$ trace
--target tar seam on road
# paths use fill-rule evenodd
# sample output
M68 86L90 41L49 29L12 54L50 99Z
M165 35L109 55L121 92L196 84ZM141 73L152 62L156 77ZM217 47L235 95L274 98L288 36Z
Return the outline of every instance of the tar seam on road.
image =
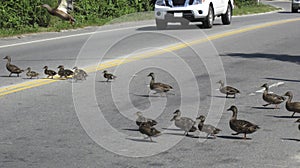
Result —
M108 61L101 63L98 65L91 66L84 68L88 73L96 72L104 69L113 67L127 63L155 56L161 55L161 54L178 50L194 45L230 36L250 31L267 27L273 26L290 22L300 21L300 18L293 19L270 22L263 24L237 29L222 33L209 36L207 38L203 38L185 43L177 43L157 50L145 52L127 57L118 58ZM2 96L28 89L48 84L56 82L62 80L58 80L58 77L52 79L38 79L30 81L12 85L0 87L0 96ZM47 40L40 40L36 42L42 42ZM76 38L76 35L71 36ZM94 34L92 33L85 33L88 34ZM22 44L23 45L26 43Z

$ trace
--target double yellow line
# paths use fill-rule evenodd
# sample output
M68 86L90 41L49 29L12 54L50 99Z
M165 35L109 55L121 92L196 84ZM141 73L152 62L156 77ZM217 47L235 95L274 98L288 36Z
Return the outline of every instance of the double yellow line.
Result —
M208 36L207 38L203 38L195 40L185 43L180 43L176 44L160 49L152 51L150 51L124 58L119 58L96 65L85 68L85 69L88 73L92 73L98 71L108 68L114 67L120 65L131 62L136 61L147 58L160 55L164 53L170 52L182 49L192 45L203 43L208 41L226 37L254 30L286 23L300 21L300 18L296 18L294 19L284 20L266 23L249 27L237 29L230 31L214 35ZM54 79L44 79L30 80L30 81L3 87L0 88L0 96L2 96L28 89L40 86L49 84L60 81L57 77Z

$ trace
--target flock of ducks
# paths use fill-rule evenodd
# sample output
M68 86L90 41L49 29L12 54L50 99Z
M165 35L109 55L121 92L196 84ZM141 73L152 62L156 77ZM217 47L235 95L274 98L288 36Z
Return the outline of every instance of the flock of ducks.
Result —
M48 66L44 66L44 74L48 76L46 78L54 79L54 76L58 75L60 79L66 78L64 79L73 78L76 82L79 80L86 80L86 79L88 75L83 69L79 69L79 68L75 66L73 69L74 70L67 69L62 65L57 66L58 70L57 72L54 70L49 69ZM10 72L9 77L11 77L13 73L14 74L16 74L18 78L22 72L24 72L25 71L17 66L13 64L11 64L11 57L9 56L5 56L7 57L2 58L7 60L6 67L9 72ZM29 79L35 78L39 78L40 73L36 72L37 71L32 71L30 67L29 66L26 70L27 70L26 75ZM107 82L111 80L116 78L116 76L107 72L107 70L104 70L103 73L104 74L103 77L107 79Z
M213 136L215 139L217 134L222 130L220 129L208 124L205 124L205 116L201 115L194 120L190 118L181 116L181 112L178 108L173 114L175 116L169 121L174 121L175 126L179 128L184 131L184 136L188 136L190 132L194 132L198 130L207 133L206 137ZM286 105L285 106L288 111L293 112L292 117L294 117L295 113L300 113L300 102L292 102L293 95L291 91L286 92L283 96L278 95L274 93L269 93L269 86L265 83L260 87L265 88L263 93L262 98L267 104L262 105L264 106L275 105L275 108L278 108L278 104L282 103L286 100ZM257 125L248 121L244 120L237 119L238 110L236 106L232 106L226 111L232 111L232 116L229 122L229 125L232 130L236 132L231 135L245 134L244 135L243 139L247 139L246 135L256 132L260 127ZM49 78L53 79L56 74L60 78L64 78L68 79L71 75L75 81L80 80L85 80L88 75L84 70L74 67L73 70L67 69L62 65L58 65L58 72L48 69L48 65L44 67L44 74ZM152 141L151 137L160 135L162 133L157 130L154 126L158 124L155 120L144 117L140 111L135 114L139 117L136 119L136 123L139 127L140 133L147 135L150 139ZM152 71L147 77L151 77L150 84L150 91L155 91L154 95L155 94L159 93L162 97L164 93L166 97L168 92L174 88L170 85L166 84L155 81L155 76ZM221 80L217 82L220 86L219 90L221 93L226 95L226 98L235 98L237 94L241 93L239 90L231 86L225 86L224 82ZM9 56L2 58L7 60L6 68L10 72L9 77L13 74L15 74L19 77L20 72L21 73L25 71L15 65L11 64L11 57ZM108 82L117 78L116 76L110 73L106 70L103 71L103 76L106 80ZM30 67L25 70L27 70L26 75L31 79L35 77L38 78L39 73L32 71ZM300 123L300 120L299 118L296 122ZM300 131L300 129L300 125L298 127ZM196 126L194 125L199 124Z
M185 117L181 117L181 112L178 108L173 114L175 116L169 121L174 121L175 126L179 128L184 131L184 136L188 136L190 132L194 132L198 130L207 134L206 138L211 136L215 139L217 134L222 130L212 125L205 124L205 116L201 115L194 120L191 118ZM269 93L269 86L265 83L260 87L265 88L263 93L262 98L267 103L262 106L275 105L276 110L279 104L283 102L287 99L284 97L288 97L286 104L286 109L294 114L290 117L294 117L295 113L300 113L300 102L292 102L293 95L291 91L286 92L283 96L278 95L273 93ZM238 109L236 106L232 105L227 111L232 111L232 116L229 122L229 127L236 133L231 133L234 135L243 134L243 139L247 139L247 135L256 132L260 127L253 123L246 120L237 119ZM147 135L152 142L152 137L158 136L162 134L154 126L158 124L155 120L144 117L141 112L137 112L137 118L136 122L139 127L140 133ZM160 83L155 83L154 75L155 74L151 73L147 76L151 77L150 85L150 89L155 91L158 93L165 93L172 89L172 86L166 84ZM225 86L223 80L216 82L220 84L219 91L227 96L225 98L235 98L237 94L241 93L239 90L231 86ZM300 123L300 119L295 122ZM300 125L299 123L298 129L300 130Z

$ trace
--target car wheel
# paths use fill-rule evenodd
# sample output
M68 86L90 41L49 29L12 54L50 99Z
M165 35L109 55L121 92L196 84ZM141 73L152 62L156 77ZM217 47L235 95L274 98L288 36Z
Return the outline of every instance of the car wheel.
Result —
M167 22L164 20L156 19L156 26L158 30L162 30L166 29L167 25Z
M298 8L294 8L292 5L291 9L292 13L297 13L298 12Z
M206 28L212 28L214 19L214 14L213 9L210 5L209 7L208 14L204 21L203 22L203 27Z
M231 23L232 15L232 8L230 4L228 4L228 7L226 13L221 15L222 23L225 25L229 25Z

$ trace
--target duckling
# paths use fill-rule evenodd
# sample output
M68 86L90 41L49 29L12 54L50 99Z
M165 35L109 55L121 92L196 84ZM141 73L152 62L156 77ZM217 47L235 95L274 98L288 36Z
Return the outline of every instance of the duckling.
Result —
M151 126L153 126L157 124L157 121L153 120L154 119L145 118L142 114L142 113L138 111L137 113L136 111L136 115L139 117L136 119L136 123L139 127L142 123L147 123Z
M31 71L31 68L29 67L26 69L27 71L26 75L31 78L30 79L34 78L32 77L37 77L38 78L39 73L35 72L36 71Z
M61 78L64 76L67 80L67 77L73 75L74 73L74 72L68 69L64 69L64 66L63 65L59 65L58 67L59 69L58 74L60 77Z
M199 122L198 127L199 131L201 131L207 133L207 137L206 138L208 138L208 136L212 135L214 138L214 139L216 138L216 134L217 134L222 130L220 129L208 124L204 124L206 118L204 118L206 117L202 115L200 116L197 118L196 117L196 122Z
M153 142L151 137L160 135L162 133L155 128L150 125L151 124L147 122L143 122L139 127L139 132L148 136L149 137L151 142Z
M268 84L266 83L261 86L261 87L265 88L265 89L262 96L263 100L267 102L268 103L263 105L263 106L267 106L273 104L275 104L275 108L279 108L278 107L277 105L283 102L284 102L285 98L282 96L276 95L278 94L268 93L269 89Z
M43 70L44 68L44 74L49 76L47 76L47 78L51 77L51 79L53 79L53 75L54 76L58 73L53 70L49 70L48 67L49 66L44 66Z
M240 93L241 92L237 89L233 87L229 86L225 86L223 81L221 79L220 81L216 82L220 84L220 88L219 89L221 93L226 94L226 98L228 98L229 95L233 95L232 99L233 98L235 98L236 94Z
M177 110L173 113L174 115L172 119L169 121L175 121L175 126L185 131L184 134L184 135L188 136L188 132L194 132L198 129L194 126L195 124L195 120L194 122L191 118L185 117L181 117L181 112L179 109Z
M74 77L77 76L79 76L83 78L78 80L83 80L81 79L86 80L86 78L88 75L84 70L80 69L77 69L79 68L75 66L73 69L74 71Z
M67 0L59 0L58 2L58 6L55 8L51 8L48 4L44 4L40 6L46 8L49 14L55 16L56 16L62 19L62 20L66 20L71 22L69 23L72 24L77 21L68 13L68 6L73 5L69 3L68 4Z
M9 76L10 78L12 74L17 74L17 76L18 78L20 73L24 72L25 71L21 69L15 65L11 64L11 57L9 56L7 56L2 59L7 59L7 62L6 67L9 72L10 72Z
M244 135L244 139L246 139L246 134L250 134L256 132L256 131L261 128L257 125L245 120L238 120L237 117L238 110L236 106L232 106L226 111L232 111L233 113L232 117L229 122L230 127L233 131L237 132L232 134L233 135L237 135L241 133L245 134Z
M106 83L107 82L109 82L109 80L114 80L112 79L118 78L116 76L110 73L109 74L107 70L104 70L103 73L103 77L107 79Z
M148 73L148 77L151 77L150 86L150 90L154 90L156 93L154 94L158 93L163 94L161 93L165 93L165 94L169 91L173 89L173 87L167 84L155 82L155 77L153 72L152 71L149 75Z
M291 102L293 98L293 95L291 91L287 91L289 92L286 92L284 96L287 96L288 98L286 102L286 109L289 111L293 112L292 117L294 116L296 112L299 113L300 113L300 102Z
M295 123L300 123L300 119L299 119L295 121ZM298 126L299 131L300 129L300 124Z

